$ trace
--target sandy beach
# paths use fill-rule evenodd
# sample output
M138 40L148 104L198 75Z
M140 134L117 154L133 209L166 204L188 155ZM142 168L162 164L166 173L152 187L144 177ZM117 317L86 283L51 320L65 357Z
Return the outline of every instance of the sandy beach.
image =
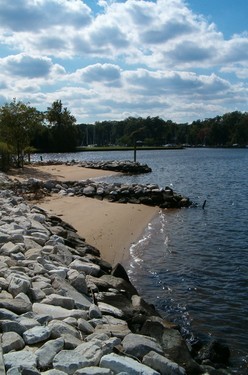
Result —
M71 224L86 241L100 250L102 258L113 265L119 262L122 263L128 259L130 246L139 239L144 230L152 219L158 212L160 208L141 205L113 203L104 200L102 201L96 199L83 197L54 196L46 198L36 204L51 214L59 216L65 221ZM44 180L51 179L55 179L59 181L73 181L87 179L93 179L108 175L113 175L114 172L84 168L75 165L71 166L63 165L45 165L43 166L30 166L26 167L21 171L10 171L9 176L12 178L25 179L33 177Z

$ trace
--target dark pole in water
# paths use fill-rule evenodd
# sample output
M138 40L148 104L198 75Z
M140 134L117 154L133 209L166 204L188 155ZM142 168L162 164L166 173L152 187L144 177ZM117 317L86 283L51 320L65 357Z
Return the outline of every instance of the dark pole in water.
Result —
M136 162L136 150L137 146L137 142L135 139L134 144L134 162Z
M207 201L205 199L204 202L202 206L202 209L204 209Z

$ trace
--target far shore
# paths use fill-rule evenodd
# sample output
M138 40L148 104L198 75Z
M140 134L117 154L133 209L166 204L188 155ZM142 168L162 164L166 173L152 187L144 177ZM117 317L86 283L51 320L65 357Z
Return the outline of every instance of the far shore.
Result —
M124 262L129 258L129 250L132 244L138 241L144 230L159 211L159 207L153 207L134 204L123 204L97 200L97 199L82 197L55 196L45 198L40 201L34 203L43 209L49 214L58 216L73 226L77 231L79 235L85 238L86 242L100 250L102 258L113 265ZM61 165L33 165L25 167L23 170L13 170L8 173L9 177L14 179L25 180L29 178L35 178L44 180L53 179L60 181L75 181L87 179L93 179L116 174L116 172L91 169L81 167L77 165L68 166L63 164Z

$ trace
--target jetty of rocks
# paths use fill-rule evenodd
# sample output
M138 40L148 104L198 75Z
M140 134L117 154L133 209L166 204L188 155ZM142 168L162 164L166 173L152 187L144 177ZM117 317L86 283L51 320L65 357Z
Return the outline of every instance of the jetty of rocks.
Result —
M175 192L169 187L162 188L156 184L141 184L111 183L101 181L86 179L88 180L58 182L57 180L50 180L44 181L30 177L28 180L21 182L17 180L13 182L9 179L9 186L14 190L17 195L23 195L28 199L37 199L47 195L56 194L72 196L83 196L100 199L101 200L105 199L111 202L139 204L143 204L153 206L158 206L161 208L176 208L189 207L192 203L190 199ZM141 164L137 162L127 161L113 161L79 162L73 161L65 163L53 161L33 163L35 165L58 165L65 164L69 166L77 164L80 167L96 169L101 169L131 174L149 173L152 169L145 164Z
M12 189L1 188L0 193L0 326L1 330L0 373L10 375L76 375L91 374L95 375L108 374L178 375L189 374L228 374L227 370L214 369L215 358L220 362L216 349L202 352L195 361L189 347L180 334L179 327L163 318L153 306L144 301L130 281L123 267L119 263L114 267L102 259L99 250L88 244L78 235L73 227L56 216L49 215L36 205L31 205L21 196L17 196ZM2 186L9 184L9 179L1 174L0 179Z

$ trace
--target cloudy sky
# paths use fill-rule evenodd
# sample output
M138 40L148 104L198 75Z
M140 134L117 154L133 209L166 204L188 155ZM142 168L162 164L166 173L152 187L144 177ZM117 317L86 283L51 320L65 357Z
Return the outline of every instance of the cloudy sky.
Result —
M43 111L56 100L61 100L76 118L78 123L91 123L104 120L120 120L130 116L157 116L179 122L185 122L212 117L236 110L247 111L248 86L248 28L247 24L248 0L85 0L0 0L0 105L10 102L14 98L30 104Z

